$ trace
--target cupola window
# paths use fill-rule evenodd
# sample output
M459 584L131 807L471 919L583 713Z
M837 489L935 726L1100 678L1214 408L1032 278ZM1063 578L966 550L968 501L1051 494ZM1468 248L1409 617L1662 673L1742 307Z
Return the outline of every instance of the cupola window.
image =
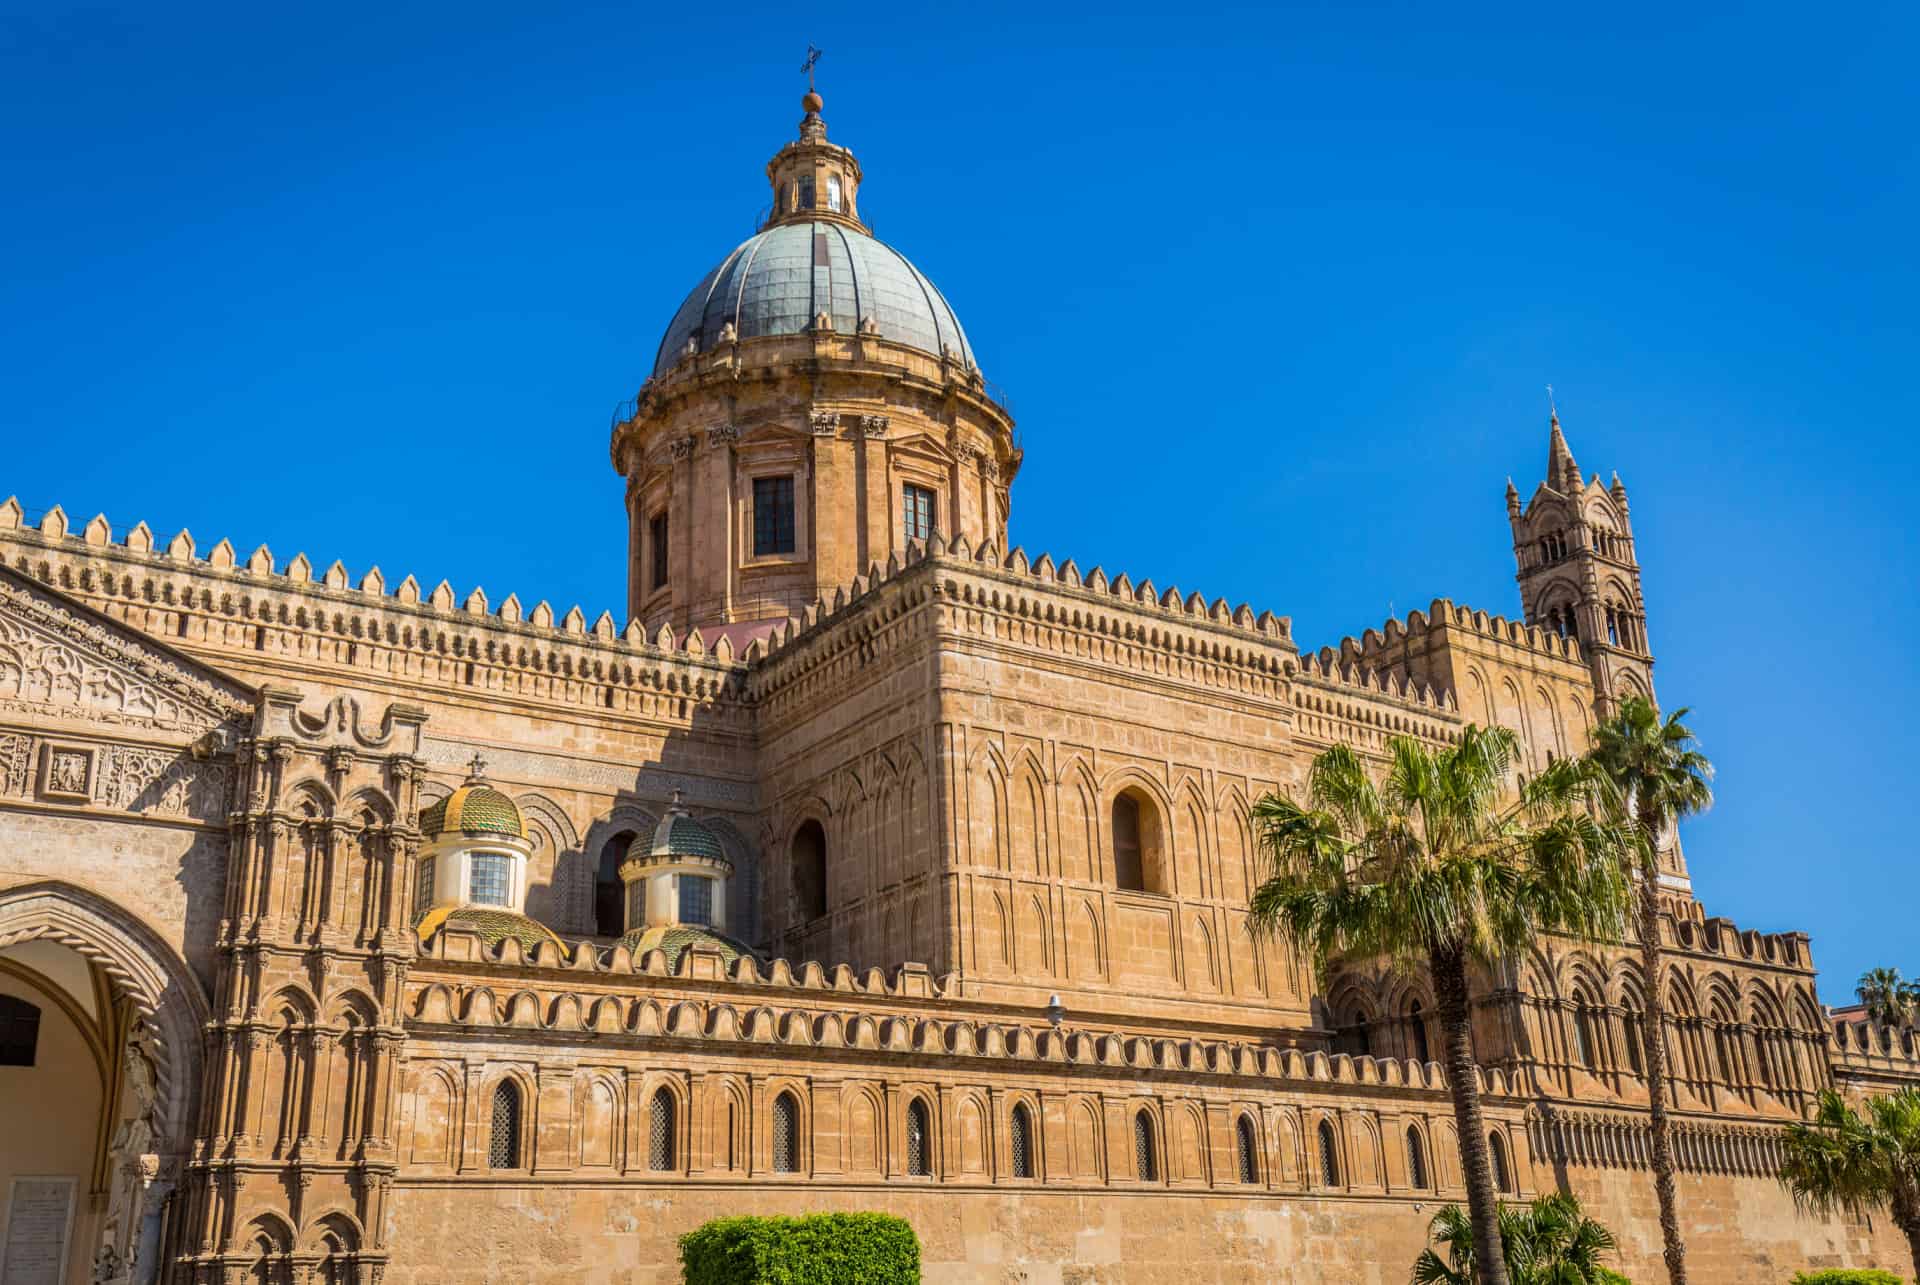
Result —
M679 919L682 924L709 926L713 923L713 881L705 876L681 875L678 880L679 888Z
M799 178L798 185L799 198L797 208L804 210L810 210L815 208L815 189L814 180L810 175Z
M842 185L841 178L837 175L829 175L827 179L827 210L838 212L842 210Z
M468 900L475 905L511 906L512 859L506 855L478 853L470 857L469 891Z
M433 856L426 856L417 863L416 883L414 891L413 912L416 919L433 906L435 894L434 884L435 880L437 858Z

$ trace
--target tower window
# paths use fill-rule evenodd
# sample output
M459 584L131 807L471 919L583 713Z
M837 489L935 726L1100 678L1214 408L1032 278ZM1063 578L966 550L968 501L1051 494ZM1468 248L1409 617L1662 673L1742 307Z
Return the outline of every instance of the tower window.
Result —
M1340 1172L1336 1141L1330 1123L1323 1119L1318 1126L1318 1137L1322 1185L1330 1188L1340 1186Z
M470 859L469 892L468 901L480 905L511 905L511 858L494 854L475 854Z
M1252 1184L1258 1181L1257 1156L1257 1134L1250 1116L1242 1114L1237 1121L1236 1130L1238 1179L1243 1184Z
M842 183L839 175L829 175L827 179L827 206L828 210L837 212L842 210Z
M520 1131L521 1105L518 1087L512 1080L502 1080L493 1094L488 1159L490 1169L514 1169L520 1167Z
M791 1092L782 1092L773 1104L771 1149L772 1167L775 1172L794 1173L799 1172L798 1123L798 1105Z
M908 483L903 486L904 538L908 541L924 541L930 539L935 529L936 495L932 489Z
M1016 1178L1031 1178L1033 1173L1031 1126L1030 1114L1024 1104L1015 1104L1012 1111L1010 1126L1010 1147L1012 1176Z
M1136 1175L1141 1182L1152 1182L1157 1180L1158 1170L1152 1117L1142 1108L1134 1117L1134 1138L1136 1161Z
M1509 1168L1505 1144L1500 1134L1496 1132L1488 1134L1489 1156L1493 1179L1496 1190L1505 1193L1512 1191L1512 1180Z
M910 1175L926 1176L931 1173L928 1136L929 1132L929 1121L927 1109L924 1100L916 1099L908 1105L906 1127L906 1159L907 1171Z
M663 511L652 516L648 524L648 539L651 567L650 588L657 589L667 586L669 574L668 515Z
M809 210L815 208L815 184L812 176L803 176L798 181L798 209Z
M0 996L0 1066L33 1067L36 1063L38 1030L40 1022L40 1009L26 1000L11 996Z
M713 921L713 880L702 876L682 875L678 877L679 911L679 921L684 924L710 926Z
M793 553L795 546L794 478L787 476L757 478L753 480L754 534L754 556L762 556Z
M661 1172L674 1170L676 1152L675 1139L676 1103L670 1090L662 1087L653 1096L650 1107L649 1169Z
M1125 890L1168 893L1161 848L1161 827L1157 807L1137 790L1128 789L1116 796L1112 807L1111 820L1116 887Z
M1424 1146L1420 1135L1416 1127L1409 1125L1406 1135L1406 1141L1408 1156L1408 1175L1410 1185L1417 1189L1426 1189L1429 1185Z

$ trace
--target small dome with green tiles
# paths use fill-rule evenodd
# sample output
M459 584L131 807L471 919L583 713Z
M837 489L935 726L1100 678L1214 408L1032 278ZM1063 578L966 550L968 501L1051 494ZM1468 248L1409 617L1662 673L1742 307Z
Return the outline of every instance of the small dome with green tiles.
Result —
M424 808L420 815L420 829L429 840L446 833L505 835L523 839L527 837L523 819L517 805L505 795L484 782L470 780L445 799Z
M675 969L688 949L698 943L718 949L728 967L744 956L754 956L755 952L745 944L705 927L685 924L671 924L629 931L618 942L629 950L637 962L648 952L656 949L664 952L668 969Z
M680 804L677 792L675 800L651 836L637 836L626 853L629 860L642 859L694 858L731 867L731 863L714 831L708 826L692 817Z
M497 907L466 905L435 908L422 917L416 927L417 934L424 940L445 929L457 929L475 932L489 948L509 938L515 938L530 955L542 943L550 943L565 949L565 944L552 929L527 916Z

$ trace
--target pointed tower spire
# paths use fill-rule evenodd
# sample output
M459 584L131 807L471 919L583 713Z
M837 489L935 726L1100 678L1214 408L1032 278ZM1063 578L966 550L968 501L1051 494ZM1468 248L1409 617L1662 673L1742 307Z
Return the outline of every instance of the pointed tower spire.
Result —
M1580 471L1560 426L1557 410L1551 413L1549 451L1546 476L1550 485L1570 495L1580 488Z

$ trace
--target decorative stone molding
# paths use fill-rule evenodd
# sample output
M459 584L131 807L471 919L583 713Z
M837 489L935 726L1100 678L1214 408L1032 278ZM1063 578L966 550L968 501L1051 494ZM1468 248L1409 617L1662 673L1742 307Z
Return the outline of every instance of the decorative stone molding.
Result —
M41 748L38 793L44 799L68 802L90 802L92 797L96 752L92 747L57 743L44 743Z

